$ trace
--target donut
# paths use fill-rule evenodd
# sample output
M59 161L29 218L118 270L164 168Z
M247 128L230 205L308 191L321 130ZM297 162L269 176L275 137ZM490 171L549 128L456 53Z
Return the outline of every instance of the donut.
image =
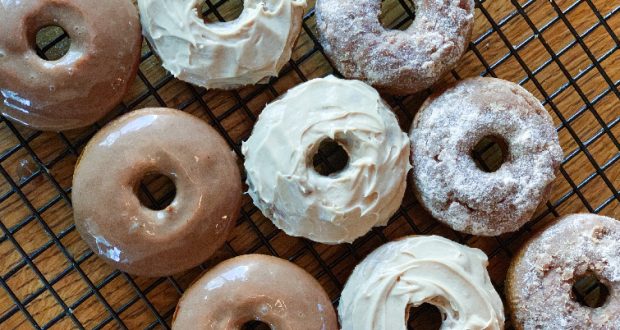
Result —
M365 258L354 270L343 289L338 309L342 330L378 330L407 329L406 322L409 316L409 308L419 306L425 303L432 304L439 310L443 317L442 329L503 329L504 321L503 305L500 297L493 287L486 269L488 262L487 257L482 251L459 244L439 236L410 236L381 246Z
M548 199L556 173L562 160L563 154L551 117L534 96L516 84L493 78L470 78L457 83L430 96L423 105L413 121L410 135L412 147L412 185L420 203L437 219L455 230L476 235L493 236L517 230L530 219L539 205ZM476 166L472 153L473 148L485 137L491 137L505 145L504 156L505 161L496 172L486 172Z
M257 207L279 228L291 236L304 237L321 243L334 244L352 241L365 234L374 226L383 226L398 209L405 193L407 173L410 169L409 158L410 147L407 135L401 130L395 116L373 88L360 81L347 81L330 76L312 80L295 87L263 110L249 139L242 145L247 175L248 192ZM324 141L334 141L349 155L348 163L341 171L327 175L320 174L313 166L313 159Z
M222 137L211 127L199 119L180 111L162 108L148 108L127 114L112 122L95 135L85 148L76 166L72 194L76 227L82 237L94 252L115 268L136 275L154 277L171 275L199 265L223 245L238 216L242 197L241 180L235 157ZM176 185L176 195L171 204L162 210L152 210L142 204L137 196L138 185L146 175L156 173L167 176Z
M507 301L514 326L518 329L620 329L620 221L607 217L590 214L573 214L561 218L547 228L533 236L529 241L525 243L513 259L506 278L506 289ZM594 274L610 293L605 303L597 308L581 305L575 298L571 288L579 278L590 273Z
M292 263L275 257L263 255L245 255L230 259L219 264L196 281L183 295L179 302L173 318L172 329L214 329L229 330L244 329L243 325L252 321L259 321L269 325L271 329L307 329L338 330L336 313L327 294L318 282L304 270Z
M467 49L474 22L474 0L413 0L416 10L416 16L411 26L404 31L385 29L379 20L382 0L359 0L353 1L331 0L317 0L316 9L316 17L320 43L335 68L347 78L362 80L386 92L396 94L407 94L419 92L435 84L443 74L454 68Z
M138 0L144 32L151 45L163 62L163 66L177 78L205 88L230 89L246 85L266 82L269 77L276 76L291 57L293 47L301 29L303 13L306 7L306 0L243 0L244 9L238 18L229 22L205 23L198 13L198 8L202 2L198 0L177 1L161 0Z
M0 39L0 111L6 118L38 130L59 131L83 127L93 124L119 105L136 75L139 63L142 37L138 13L131 1L120 0L94 1L84 0L22 0L20 1L0 1L0 20L4 37ZM71 45L67 54L56 61L46 61L38 56L34 48L37 32L41 29L51 25L61 26L71 39Z

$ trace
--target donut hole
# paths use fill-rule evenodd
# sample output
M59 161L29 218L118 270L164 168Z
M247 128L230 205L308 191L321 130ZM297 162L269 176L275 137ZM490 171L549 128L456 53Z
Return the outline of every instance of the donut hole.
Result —
M592 271L576 278L572 288L572 298L583 306L594 308L598 308L604 305L609 295L609 290Z
M490 173L498 171L504 163L508 160L509 154L509 150L507 141L503 137L494 135L489 135L484 137L475 145L471 151L471 155L480 170Z
M157 211L165 209L170 205L176 196L176 187L172 179L167 176L160 173L149 173L144 176L138 185L136 194L142 205L147 208Z
M56 61L61 59L69 52L71 45L71 39L66 31L62 27L55 25L50 25L42 28L37 31L35 37L35 50L38 56L44 60L49 61Z
M316 172L323 176L328 176L337 174L346 168L349 162L349 156L347 152L340 143L335 140L330 138L322 140L312 158L312 165Z
M263 322L259 321L250 321L248 322L247 322L241 326L240 330L270 330L271 328L270 326Z
M379 17L379 21L384 28L390 30L406 30L411 26L415 18L415 13L416 9L414 3L410 0L403 1L395 0L383 0L381 6L381 11Z
M440 329L443 321L445 320L445 318L437 307L429 303L425 303L419 306L408 306L406 313L406 324L408 330L415 329Z
M226 1L215 4L214 2L204 1L198 6L197 11L199 17L207 24L211 24L221 22L230 22L236 20L241 14L244 8L242 0L236 0L232 1Z

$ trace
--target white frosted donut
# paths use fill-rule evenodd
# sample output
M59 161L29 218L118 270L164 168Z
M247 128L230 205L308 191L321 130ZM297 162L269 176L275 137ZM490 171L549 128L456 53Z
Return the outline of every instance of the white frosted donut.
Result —
M357 266L348 280L342 293L338 309L342 330L383 330L406 329L409 307L416 307L426 303L434 305L441 313L443 317L442 329L489 329L504 329L504 315L502 301L492 284L486 269L488 262L487 257L482 251L468 247L438 236L414 236L385 244L373 252L361 263Z
M494 236L517 230L531 218L538 206L547 199L563 156L558 137L550 115L535 97L519 85L501 79L477 77L463 80L429 97L415 117L411 130L412 152L412 185L421 204L437 219L455 230L476 235ZM496 172L486 172L477 167L471 152L484 137L491 137L505 143L505 161Z
M237 19L229 22L219 22L206 24L198 14L199 0L138 0L144 34L162 60L165 68L178 78L202 87L227 89L256 83L268 77L275 76L291 57L292 49L301 29L302 17L306 4L306 0L244 0L244 10Z
M401 204L406 186L406 175L410 168L408 158L410 153L407 135L401 130L395 116L373 88L359 81L347 81L330 76L326 78L312 80L292 89L282 98L268 105L262 113L249 140L243 144L249 194L258 208L280 228L291 236L302 236L319 242L330 243L350 242L366 233L374 226L385 225ZM349 155L349 163L342 171L326 176L319 174L313 167L312 160L322 141L333 138Z

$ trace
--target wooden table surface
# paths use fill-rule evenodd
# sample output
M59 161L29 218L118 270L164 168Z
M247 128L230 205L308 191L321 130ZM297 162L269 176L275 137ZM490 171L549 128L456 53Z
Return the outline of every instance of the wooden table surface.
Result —
M252 86L233 91L204 91L170 77L145 42L140 73L121 107L95 127L56 134L36 132L0 118L0 329L10 329L39 327L56 329L85 328L119 329L168 328L179 296L198 275L218 262L238 254L255 253L273 254L290 260L306 269L318 279L335 302L353 267L371 251L388 240L416 233L438 234L483 250L490 258L488 270L498 291L502 292L505 275L512 254L534 230L551 222L559 216L576 212L594 212L618 218L620 214L620 94L618 90L620 79L620 0L557 1L545 0L497 0L477 1L475 28L470 49L454 72L446 76L438 86L459 78L480 75L497 77L520 83L543 102L558 129L565 159L549 202L538 210L533 220L521 231L494 238L477 237L459 234L439 224L426 213L408 190L402 207L387 227L376 229L353 244L329 246L287 236L278 230L254 208L249 198L245 196L242 215L226 246L201 267L169 278L153 279L129 276L112 269L92 254L74 229L71 204L71 183L75 162L84 145L97 129L121 113L149 106L168 106L182 109L203 119L216 127L238 153L240 142L248 138L256 118L265 105L292 87L308 79L323 76L333 71L316 43L315 19L311 0L301 36L293 53L293 62L267 86ZM396 113L403 129L408 131L413 116L428 92L406 97L385 97ZM384 1L383 23L387 26L404 28L410 20L402 4L414 11L411 0ZM233 19L242 9L242 0L215 2L220 16L210 13L205 20ZM414 313L413 323L426 327L436 322L428 309ZM158 181L150 184L149 188L158 199L169 197L169 188ZM46 53L51 56L57 49L53 47Z

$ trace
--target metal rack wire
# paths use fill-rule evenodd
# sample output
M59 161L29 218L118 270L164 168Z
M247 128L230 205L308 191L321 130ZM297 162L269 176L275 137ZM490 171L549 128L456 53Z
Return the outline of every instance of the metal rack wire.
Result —
M246 200L235 233L219 254L200 268L174 277L155 279L136 278L109 268L98 261L91 251L81 246L71 219L71 175L75 161L85 143L106 121L127 111L146 106L163 106L183 109L205 119L218 130L241 160L240 143L247 138L261 108L296 84L335 71L329 65L316 38L313 8L305 13L302 35L292 59L279 76L267 84L228 92L207 91L178 81L164 72L148 45L144 46L136 87L113 115L92 128L59 134L36 132L17 126L0 116L0 177L0 255L3 259L0 276L0 328L148 328L169 328L176 301L194 278L220 260L245 253L268 253L285 258L304 267L320 281L337 303L340 291L353 267L371 250L393 238L410 234L440 234L465 244L483 249L489 256L491 277L499 292L503 292L502 283L510 257L529 232L563 214L580 211L620 216L620 128L620 69L620 14L618 1L476 0L477 31L462 64L445 81L477 74L502 78L519 82L539 97L558 125L565 156L553 197L521 231L494 238L483 238L460 234L441 226L422 210L410 193L387 227L376 229L353 244L330 247L305 240L287 237L277 230ZM427 94L405 97L386 97L396 112L404 129L408 127L419 104ZM410 0L386 1L395 15L389 26L401 29L415 18L415 9ZM204 15L224 20L221 10L235 0L207 0ZM144 186L145 194L155 206L169 198L171 194L152 191ZM62 34L38 50L43 57L67 36ZM490 143L475 155L483 165L492 147ZM573 61L586 62L574 69Z

